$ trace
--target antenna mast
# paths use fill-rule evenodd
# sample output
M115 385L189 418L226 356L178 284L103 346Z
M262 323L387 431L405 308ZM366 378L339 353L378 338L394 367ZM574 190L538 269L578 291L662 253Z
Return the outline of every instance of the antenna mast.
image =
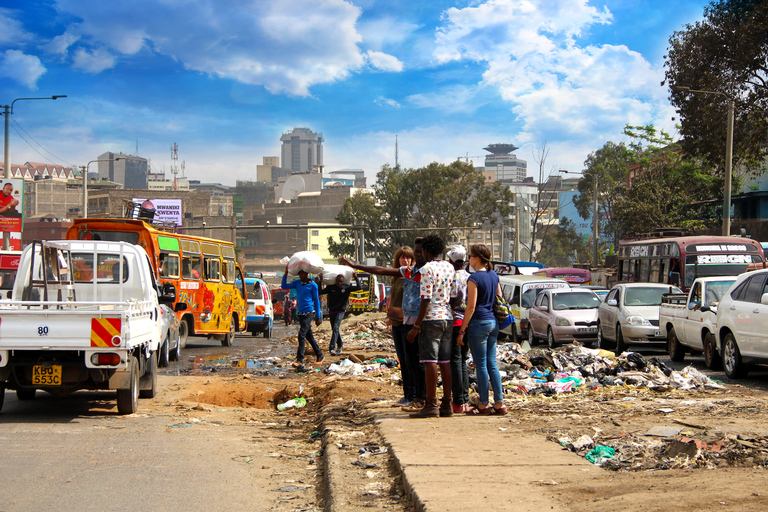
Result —
M178 146L175 142L170 146L172 163L171 166L171 172L173 175L173 189L178 191L177 184L177 176L179 172L178 161Z

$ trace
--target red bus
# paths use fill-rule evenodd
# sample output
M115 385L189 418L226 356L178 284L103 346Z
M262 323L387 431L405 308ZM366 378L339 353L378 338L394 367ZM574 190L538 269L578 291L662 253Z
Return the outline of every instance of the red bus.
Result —
M570 284L579 285L591 285L591 273L589 269L569 268L544 268L534 272L533 275L562 279Z
M673 284L687 292L696 277L737 275L745 272L750 265L761 266L766 259L760 243L751 239L739 237L707 236L683 236L681 237L659 238L639 240L622 240L619 245L617 282L647 282Z

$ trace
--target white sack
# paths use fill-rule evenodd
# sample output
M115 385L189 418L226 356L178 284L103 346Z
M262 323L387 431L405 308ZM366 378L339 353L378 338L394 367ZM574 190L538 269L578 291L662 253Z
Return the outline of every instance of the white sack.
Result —
M292 255L288 263L288 272L292 275L297 275L302 270L308 273L314 274L318 274L323 271L325 265L321 258L315 253L308 251L300 251Z
M345 284L351 284L354 273L354 268L344 265L327 264L322 271L323 275L323 284L329 285L331 284L335 284L336 277L339 275L343 275Z

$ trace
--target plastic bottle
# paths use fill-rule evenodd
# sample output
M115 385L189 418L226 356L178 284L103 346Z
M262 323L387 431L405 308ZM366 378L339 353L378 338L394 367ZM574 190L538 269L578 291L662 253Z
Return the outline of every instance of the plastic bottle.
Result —
M298 398L292 399L284 403L277 406L278 411L283 411L287 409L296 408L301 408L306 406L306 400L303 396Z

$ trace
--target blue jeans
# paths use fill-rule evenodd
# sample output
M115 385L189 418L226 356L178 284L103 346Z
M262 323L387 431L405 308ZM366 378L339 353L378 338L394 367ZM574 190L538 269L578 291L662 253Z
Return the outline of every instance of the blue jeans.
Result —
M304 363L305 339L309 342L317 359L321 360L323 356L322 352L313 335L311 328L315 317L315 313L298 313L299 323L298 339L297 360L300 363Z
M468 393L469 385L469 377L467 363L467 355L469 348L468 342L465 342L463 346L458 345L457 340L460 326L453 326L451 353L452 393L453 404L462 405L469 403L469 397Z
M476 320L472 319L467 330L469 345L476 369L479 400L481 404L489 404L489 378L493 391L495 403L503 403L503 395L501 379L496 360L496 348L499 330L497 320Z
M411 327L404 324L392 327L392 335L397 356L400 363L401 374L403 385L403 394L405 399L409 402L413 401L416 397L416 388L415 384L416 376L413 368L407 353L407 347L408 343L406 339L407 333Z
M332 329L332 334L331 339L329 345L329 349L332 353L337 346L340 352L343 346L343 341L340 335L340 326L343 319L345 315L345 312L333 312L329 314L329 317Z

